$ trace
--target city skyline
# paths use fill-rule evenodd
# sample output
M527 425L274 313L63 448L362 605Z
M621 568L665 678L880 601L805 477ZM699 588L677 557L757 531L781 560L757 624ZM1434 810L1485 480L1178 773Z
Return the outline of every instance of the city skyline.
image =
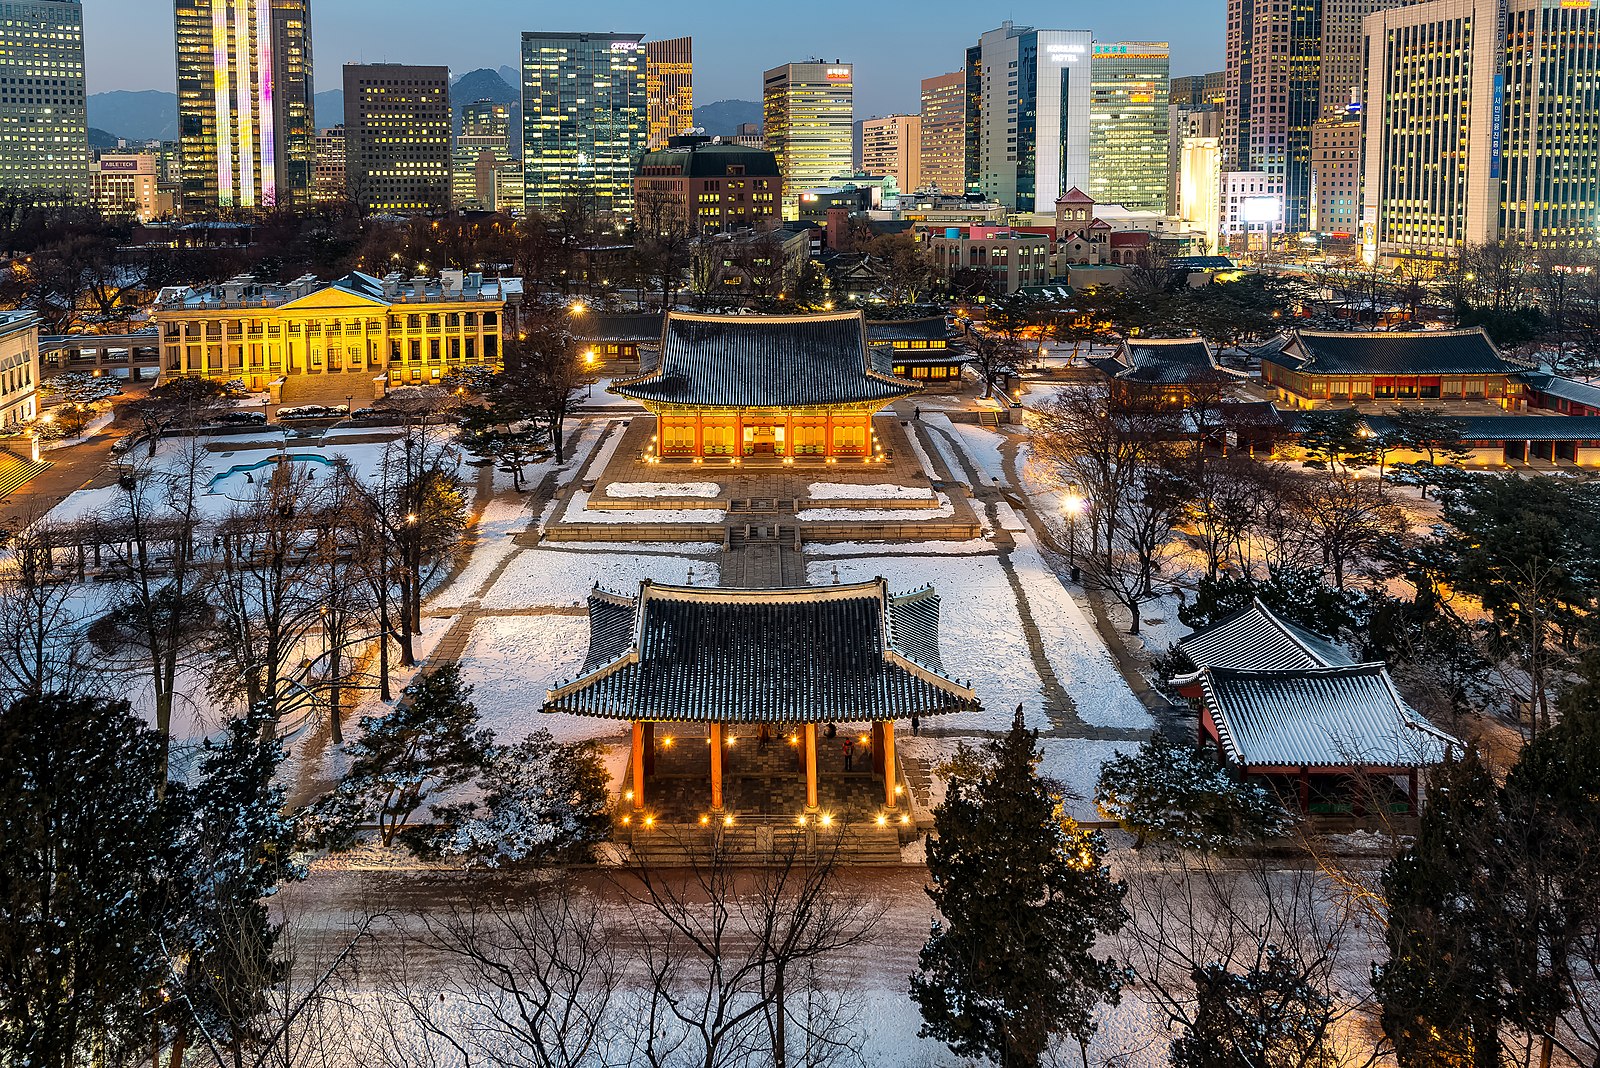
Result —
M760 100L762 70L811 57L857 64L856 118L918 111L920 80L958 67L966 47L999 18L1042 28L1089 29L1103 40L1144 39L1155 24L1172 43L1172 71L1176 75L1222 68L1224 0L1158 0L1126 9L1106 9L1087 4L1021 3L1000 12L980 12L943 0L918 8L918 19L909 22L893 9L865 8L827 0L799 28L775 25L767 9L718 2L672 9L630 0L593 5L581 18L554 17L504 2L474 13L474 19L440 23L424 0L323 0L312 9L316 47L314 79L319 91L339 87L344 63L394 62L448 65L453 77L481 67L518 67L522 31L606 31L643 33L647 40L690 35L696 39L696 104L726 99ZM84 12L88 92L172 90L172 10L169 0L126 0L115 5L88 4ZM888 51L860 49L849 55L849 42L869 39L879 33L894 33L905 46ZM833 10L852 21L844 25L826 18Z

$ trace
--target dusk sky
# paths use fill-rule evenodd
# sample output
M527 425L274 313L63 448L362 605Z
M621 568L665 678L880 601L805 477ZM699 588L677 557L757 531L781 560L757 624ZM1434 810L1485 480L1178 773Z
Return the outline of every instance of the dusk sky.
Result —
M696 104L731 98L760 100L762 70L813 56L855 63L857 117L917 109L919 79L959 68L967 45L1004 19L1044 28L1092 30L1102 40L1168 40L1174 76L1219 69L1223 61L1225 0L1124 0L1112 3L1060 2L977 3L935 0L908 3L814 0L804 3L775 3L770 0L700 0L696 2L621 0L576 4L518 0L312 0L317 90L341 87L340 66L352 60L447 64L456 76L478 67L516 66L522 30L634 31L651 37L694 36ZM85 0L88 91L173 89L172 0Z

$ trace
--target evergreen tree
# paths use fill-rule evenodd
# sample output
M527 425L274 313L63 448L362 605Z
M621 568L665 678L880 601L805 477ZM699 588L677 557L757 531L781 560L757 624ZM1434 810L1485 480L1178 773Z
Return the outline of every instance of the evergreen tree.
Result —
M1295 819L1261 786L1238 782L1226 769L1188 747L1179 747L1158 733L1131 755L1119 755L1103 764L1094 801L1101 812L1135 834L1138 849L1151 839L1170 842L1206 853L1289 833Z
M1172 1068L1329 1068L1339 1062L1327 1041L1333 1014L1332 1002L1308 977L1299 962L1273 945L1263 946L1263 956L1250 971L1235 973L1219 962L1197 967L1193 974L1196 987L1195 1021L1183 1036L1173 1042L1171 1052Z
M221 741L206 741L187 846L191 893L173 965L180 981L169 1003L175 1010L175 1047L180 1050L199 1037L233 1057L262 1043L261 1021L267 1007L267 991L286 977L287 963L277 952L281 924L272 921L266 902L283 881L304 878L304 868L292 859L298 831L296 818L284 812L285 791L274 780L285 753L273 729L274 715L265 702L229 724Z
M168 975L156 935L167 922L169 903L183 892L178 842L187 796L176 784L159 797L155 786L163 763L161 739L132 715L126 702L46 696L21 700L0 713L0 934L0 1063L38 1068L65 1068L89 1062L110 1063L149 1038L148 1009Z
M317 822L326 843L338 849L352 844L358 825L369 820L377 823L382 844L391 846L408 819L429 795L436 795L470 780L485 766L493 740L492 732L477 729L478 713L470 698L472 687L461 682L459 666L451 662L419 676L404 692L394 711L385 716L361 718L362 736L348 748L354 762L348 775L335 792L318 805Z
M921 1034L942 1040L959 1056L992 1058L1005 1068L1036 1067L1053 1038L1068 1033L1085 1044L1094 1031L1093 1011L1102 1001L1116 1002L1126 972L1092 952L1098 935L1118 931L1128 918L1122 904L1126 886L1113 880L1104 864L1105 845L1099 835L1083 830L1061 811L1061 787L1037 776L1037 732L1026 729L1020 705L1008 734L988 744L993 761L976 780L955 779L935 813L936 835L928 843L929 895L945 920L935 922L910 988L924 1019Z
M1470 751L1462 761L1441 767L1430 784L1429 799L1414 845L1390 864L1382 879L1389 910L1387 933L1388 960L1376 971L1374 989L1382 1008L1381 1023L1394 1047L1399 1068L1438 1068L1469 1064L1479 1068L1497 1068L1500 1063L1500 1028L1506 1014L1495 960L1498 888L1493 884L1486 850L1500 822L1494 779L1475 752Z
M606 839L610 828L608 775L595 743L557 744L547 730L537 730L518 745L495 748L480 778L483 798L461 804L434 807L435 827L406 839L423 855L442 854L471 857L492 868L509 863L582 862L592 860L594 844Z

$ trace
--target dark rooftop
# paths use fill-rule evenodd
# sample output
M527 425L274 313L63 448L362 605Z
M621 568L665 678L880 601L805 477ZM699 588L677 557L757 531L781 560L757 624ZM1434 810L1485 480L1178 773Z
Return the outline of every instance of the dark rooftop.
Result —
M1209 628L1181 640L1176 648L1194 669L1218 668L1260 670L1285 670L1348 665L1354 662L1345 651L1329 640L1288 623L1257 598L1247 609Z
M596 589L590 596L590 641L582 676L550 690L543 710L617 719L742 723L844 722L894 719L979 709L972 688L944 675L939 656L939 596L930 588L892 597L882 578L854 585L768 590L663 586L644 581L635 597Z
M1481 327L1468 330L1405 332L1322 332L1296 331L1280 352L1262 352L1262 360L1307 374L1375 374L1428 375L1451 374L1510 374L1527 369L1504 359Z
M917 384L892 376L888 352L867 347L863 316L858 312L813 316L717 316L673 312L668 316L659 364L651 373L613 384L611 391L640 401L701 407L818 407L853 403L886 402L917 392Z
M946 321L941 315L916 319L900 320L867 321L866 328L869 342L878 342L902 340L946 340L949 332Z
M591 313L575 318L574 328L579 337L587 341L606 342L632 341L637 342L660 342L662 327L662 316L658 314L597 314Z
M639 174L647 174L645 168L669 168L674 176L697 178L730 177L730 167L742 168L734 176L775 178L780 174L774 154L765 150L732 144L702 143L691 146L669 147L645 153L639 160Z
M1127 342L1117 357L1089 359L1089 363L1111 378L1129 382L1153 385L1230 381L1246 378L1243 373L1221 367L1207 342L1200 338L1164 340L1149 339Z

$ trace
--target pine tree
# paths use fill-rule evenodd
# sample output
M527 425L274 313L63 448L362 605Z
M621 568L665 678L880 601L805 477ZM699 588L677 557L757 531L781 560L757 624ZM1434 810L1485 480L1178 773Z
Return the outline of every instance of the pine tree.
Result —
M351 844L358 824L372 819L377 824L382 845L392 845L405 823L426 798L467 782L485 766L493 741L493 732L477 729L478 713L470 698L472 687L461 682L459 666L451 662L419 676L404 692L395 710L386 716L361 718L362 736L348 748L354 762L348 775L336 791L319 806L318 816L325 842L338 848Z
M928 844L929 895L943 917L920 954L920 972L911 978L911 994L923 1015L922 1034L942 1040L959 1056L992 1058L1006 1068L1035 1068L1053 1038L1068 1033L1085 1044L1094 1030L1093 1011L1103 1001L1116 1002L1126 972L1092 952L1098 935L1118 931L1128 918L1122 904L1126 886L1112 880L1104 863L1105 843L1061 812L1061 788L1037 775L1037 733L1026 729L1020 706L1008 734L988 744L993 762L977 780L952 779L946 799L935 812L936 837Z
M126 703L48 695L19 701L0 713L0 914L0 1063L38 1068L64 1068L90 1062L111 1063L150 1036L145 1016L167 974L156 936L167 922L169 903L183 893L178 841L187 795L177 784L157 797L158 769L163 766L162 740L132 715Z
M433 808L435 827L405 839L423 855L444 854L476 858L491 868L510 863L574 862L592 860L593 846L607 837L610 828L608 776L595 743L557 744L547 730L539 730L517 745L495 749L481 775L482 800Z
M1329 1068L1339 1062L1327 1039L1333 1016L1332 1000L1312 983L1299 962L1273 945L1263 946L1262 958L1248 971L1235 973L1219 962L1195 968L1196 1002L1194 1021L1185 1034L1171 1044L1172 1068Z
M1382 1007L1381 1024L1393 1045L1400 1068L1433 1068L1469 1064L1482 1068L1497 1068L1500 1062L1500 1028L1506 1014L1495 959L1498 888L1492 885L1487 851L1501 821L1493 778L1474 751L1462 760L1440 768L1430 785L1428 806L1412 847L1390 864L1382 879L1389 910L1387 933L1388 958L1375 975L1374 991Z
M1205 852L1227 849L1249 842L1288 834L1295 819L1261 786L1238 782L1226 769L1190 748L1177 746L1158 733L1131 755L1119 755L1106 762L1099 777L1095 801L1101 813L1136 834L1136 849L1150 840L1171 841L1183 847Z
M285 753L274 731L272 707L264 702L229 724L221 741L206 741L187 846L191 875L188 908L178 935L183 944L170 947L179 981L169 1003L175 1011L175 1046L180 1050L199 1036L230 1055L259 1046L263 1039L261 1024L269 990L286 977L287 963L277 951L281 925L272 921L266 902L284 881L303 878L306 870L292 858L298 832L297 819L284 811L285 792L274 780Z

